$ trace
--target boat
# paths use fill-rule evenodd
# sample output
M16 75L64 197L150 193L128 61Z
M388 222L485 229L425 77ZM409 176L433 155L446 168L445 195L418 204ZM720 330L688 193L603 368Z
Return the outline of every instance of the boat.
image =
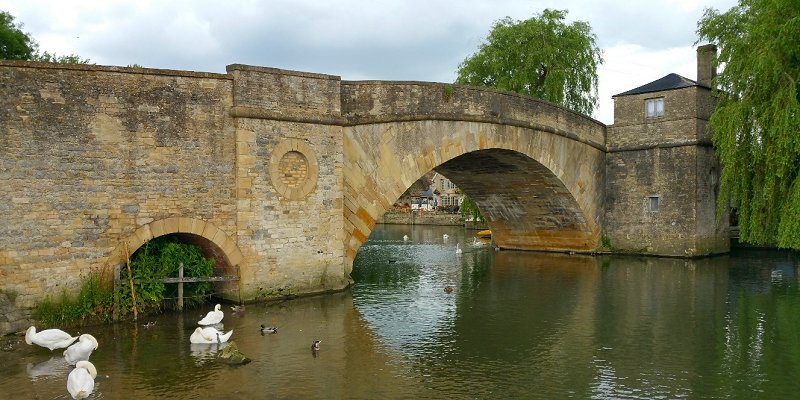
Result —
M476 235L477 237L482 238L489 238L493 235L492 234L491 230L487 230L489 229L485 230L482 230L477 232Z

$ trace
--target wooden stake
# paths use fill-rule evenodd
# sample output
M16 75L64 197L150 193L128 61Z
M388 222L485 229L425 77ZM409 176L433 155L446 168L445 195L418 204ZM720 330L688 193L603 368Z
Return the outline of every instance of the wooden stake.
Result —
M130 256L127 242L125 242L126 262L127 270L129 278L132 300L132 308L134 315L134 320L138 320L138 312L136 304L135 292L131 269L130 264Z
M178 301L177 305L179 310L183 309L184 302L183 293L183 289L184 266L182 262L179 264L178 279L179 277L178 286Z

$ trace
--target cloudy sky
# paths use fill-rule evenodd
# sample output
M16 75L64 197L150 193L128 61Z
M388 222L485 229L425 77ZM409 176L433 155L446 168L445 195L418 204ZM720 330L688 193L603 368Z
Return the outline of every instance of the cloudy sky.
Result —
M695 55L696 25L706 7L727 10L737 4L736 0L340 0L333 1L313 0L0 0L0 10L10 12L40 45L41 50L63 54L76 54L96 64L126 66L134 63L147 67L224 73L226 65L238 63L337 75L346 80L403 80L453 82L460 61L476 51L496 20L508 16L517 20L527 19L545 8L567 9L567 19L590 22L604 53L604 63L599 70L600 105L593 116L608 125L613 122L613 95L652 81L672 72L696 79Z

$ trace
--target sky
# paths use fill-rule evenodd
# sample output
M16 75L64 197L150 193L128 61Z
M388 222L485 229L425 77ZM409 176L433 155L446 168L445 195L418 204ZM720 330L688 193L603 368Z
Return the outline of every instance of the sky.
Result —
M43 50L60 55L75 54L96 64L123 66L137 64L144 67L222 73L228 64L246 64L340 76L344 80L374 80L454 82L460 62L478 50L496 21L507 16L515 20L526 20L547 8L567 10L567 21L586 21L591 25L605 62L599 68L599 104L592 116L603 123L613 124L613 95L635 88L674 72L690 79L696 79L696 25L707 7L726 11L738 3L734 0L411 0L0 0L0 10L10 12Z

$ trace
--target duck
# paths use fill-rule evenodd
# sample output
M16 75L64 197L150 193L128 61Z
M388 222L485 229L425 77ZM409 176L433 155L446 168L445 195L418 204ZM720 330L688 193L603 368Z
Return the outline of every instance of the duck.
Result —
M234 312L239 313L241 313L245 311L245 306L244 304L240 304L240 305L231 306L231 308Z
M200 325L213 325L221 322L225 314L221 310L221 305L217 303L213 311L208 312L206 316L197 323Z
M217 344L226 343L232 335L233 330L223 334L222 332L212 327L197 327L190 337L190 343L195 344Z
M462 248L461 250L460 245L461 244L457 243L456 254L458 255L462 254Z
M25 336L25 340L28 345L35 344L50 349L51 351L57 348L65 348L71 345L78 338L58 329L47 329L37 333L35 326L30 326L27 330Z
M263 324L261 324L260 327L260 332L262 333L266 333L273 334L277 333L277 327L268 327Z
M69 373L67 381L67 389L73 399L83 399L88 397L93 392L94 386L94 380L97 376L97 372L95 367L90 361L83 360L76 363L76 368Z
M63 353L65 359L70 365L74 365L80 361L88 361L92 351L98 349L98 341L90 334L81 334L77 342L68 347Z
M150 328L156 325L156 321L150 321L142 325L145 328Z
M321 341L319 340L314 340L311 346L312 353L320 350L320 345Z
M449 237L449 235L447 234L443 234L443 240L447 240Z
M408 241L409 239L408 235L404 235L403 238L404 241Z
M453 289L451 286L445 286L444 288L444 292L448 294L452 293Z

